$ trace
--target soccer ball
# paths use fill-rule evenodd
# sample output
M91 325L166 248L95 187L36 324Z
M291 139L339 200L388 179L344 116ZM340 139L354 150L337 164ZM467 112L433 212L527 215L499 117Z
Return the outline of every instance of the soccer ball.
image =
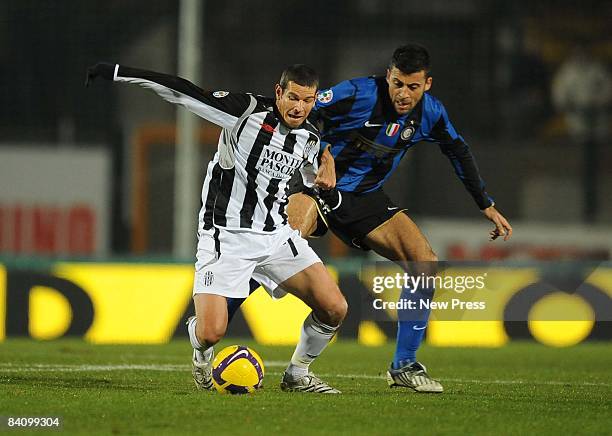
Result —
M214 359L212 372L213 378L213 383L217 391L222 393L241 394L250 393L261 387L264 375L264 367L263 362L259 355L254 351L246 346L232 345L221 350Z

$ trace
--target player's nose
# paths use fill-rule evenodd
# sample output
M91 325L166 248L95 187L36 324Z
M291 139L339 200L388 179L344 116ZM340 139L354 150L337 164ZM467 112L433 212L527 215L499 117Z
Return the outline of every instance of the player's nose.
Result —
M402 87L398 89L398 97L403 98L405 98L409 96L408 88Z

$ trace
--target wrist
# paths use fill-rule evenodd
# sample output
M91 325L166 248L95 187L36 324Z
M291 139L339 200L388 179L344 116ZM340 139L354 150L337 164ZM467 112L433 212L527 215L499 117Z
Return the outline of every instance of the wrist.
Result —
M484 212L486 211L490 208L495 206L495 202L492 202L491 204L484 208L480 210L482 213L486 213Z

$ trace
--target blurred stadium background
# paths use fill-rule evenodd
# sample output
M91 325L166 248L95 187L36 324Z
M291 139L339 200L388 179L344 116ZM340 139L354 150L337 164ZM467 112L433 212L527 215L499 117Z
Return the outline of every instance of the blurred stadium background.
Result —
M491 194L516 231L510 243L489 243L486 238L489 227L437 148L421 145L408 154L387 187L389 194L409 210L442 260L496 261L513 280L501 278L512 293L537 282L550 282L550 269L576 283L570 292L585 282L605 297L603 315L598 317L594 301L563 301L561 305L587 305L589 316L539 330L526 321L516 328L502 319L485 324L430 328L427 341L435 345L503 345L511 338L532 338L554 345L570 345L586 339L611 339L610 298L612 291L612 171L611 123L612 3L601 1L454 0L406 1L374 0L250 1L227 0L199 2L196 49L201 56L197 77L187 77L202 87L270 94L280 71L289 63L309 63L321 73L323 87L351 77L383 73L394 47L411 41L428 46L433 59L433 94L444 101L453 122L471 146ZM181 7L188 3L171 0L20 1L0 3L0 96L0 339L27 336L43 339L77 335L99 343L165 342L176 335L184 335L181 322L190 312L191 265L200 189L206 163L215 152L217 128L197 119L197 179L191 182L191 207L175 200L175 190L184 168L175 166L177 125L176 108L137 88L99 83L87 89L83 85L86 67L101 60L177 74L181 60ZM263 294L250 299L230 329L231 336L251 336L265 344L291 344L306 312L294 299L271 304ZM372 256L346 248L331 235L312 243L338 276L344 290L356 306L368 284L360 283L360 264ZM393 322L368 322L356 309L346 323L342 334L374 346L393 338ZM178 245L176 216L188 218L187 247Z

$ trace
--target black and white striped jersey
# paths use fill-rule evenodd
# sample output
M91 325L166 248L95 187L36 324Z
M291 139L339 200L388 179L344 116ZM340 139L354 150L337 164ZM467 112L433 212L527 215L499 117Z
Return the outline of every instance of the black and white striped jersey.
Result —
M202 207L199 217L199 230L210 229L213 225L230 229L249 229L256 232L272 232L287 223L286 212L288 183L296 170L300 170L305 185L312 186L318 167L318 157L320 138L317 129L307 121L301 127L292 129L283 124L273 99L245 93L215 92L204 91L187 80L174 76L116 65L113 77L115 81L138 84L154 91L169 102L181 105L197 115L222 127L216 154L208 166L202 192Z

